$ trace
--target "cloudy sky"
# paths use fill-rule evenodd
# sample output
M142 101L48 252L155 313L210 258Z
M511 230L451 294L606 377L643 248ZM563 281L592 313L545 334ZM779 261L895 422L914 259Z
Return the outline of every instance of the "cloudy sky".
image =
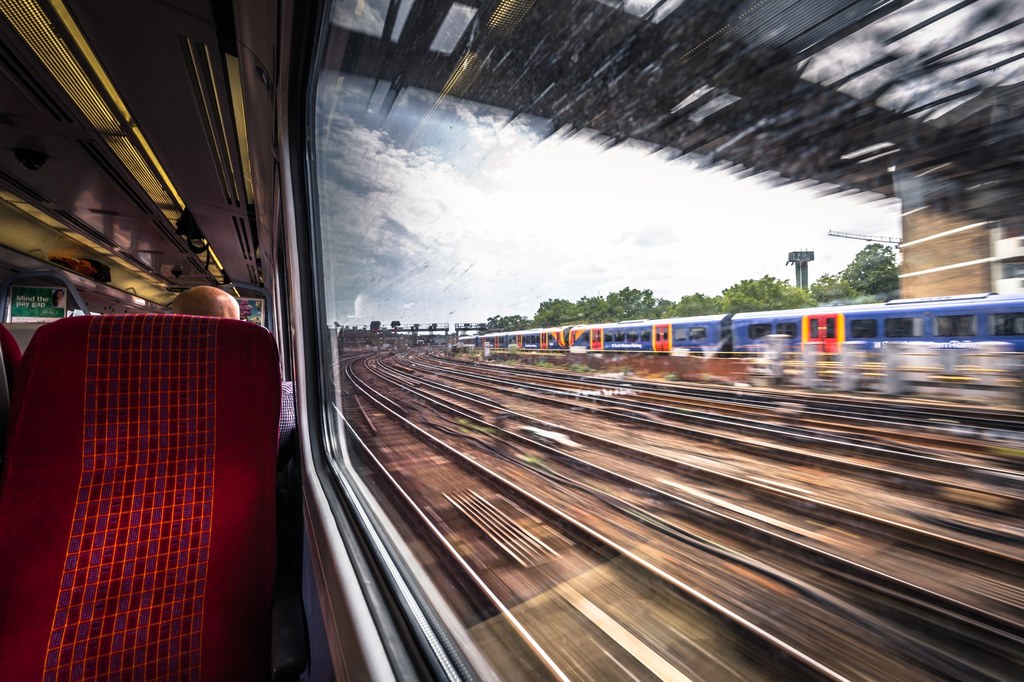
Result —
M438 103L436 94L404 88L386 117L380 111L387 84L342 74L329 74L319 102L318 165L327 292L333 307L328 320L363 325L372 320L412 322L476 322L493 315L533 314L545 299L603 295L630 285L672 300L694 292L713 294L742 279L772 275L792 281L794 268L785 266L788 251L811 249L818 259L810 265L811 278L842 269L866 242L826 236L829 230L898 237L899 204L870 195L822 199L813 189L779 186L755 177L738 180L726 173L699 169L698 160L632 142L606 149L597 134L554 130L549 122L451 98Z

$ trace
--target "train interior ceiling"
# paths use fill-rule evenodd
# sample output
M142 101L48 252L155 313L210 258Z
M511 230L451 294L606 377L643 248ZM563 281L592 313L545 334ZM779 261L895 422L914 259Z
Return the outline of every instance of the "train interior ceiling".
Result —
M91 312L162 311L178 291L197 285L237 284L237 295L268 288L270 273L263 261L277 250L276 226L280 208L274 138L279 9L274 2L245 3L237 24L231 2L4 2L6 21L0 22L0 150L0 263L8 274L54 269L73 283Z

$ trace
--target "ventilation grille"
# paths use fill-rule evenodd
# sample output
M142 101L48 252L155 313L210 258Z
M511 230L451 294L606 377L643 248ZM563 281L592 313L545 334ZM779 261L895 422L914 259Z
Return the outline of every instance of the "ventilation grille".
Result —
M97 230L73 214L69 212L61 210L56 210L55 215L59 216L64 224L75 229L82 234L87 236L95 242L116 252L120 247L101 232Z
M129 252L119 251L117 256L129 262L141 270L147 272L154 272L152 266Z
M0 182L6 185L16 194L27 201L34 202L37 204L48 204L49 202L43 197L16 178L0 170Z
M243 258L247 261L253 260L253 255L244 218L237 216L233 216L232 218Z
M47 90L28 67L22 62L17 57L4 43L0 41L0 67L19 85L23 95L32 98L38 107L49 114L56 121L67 123L73 123L74 119L70 116L58 100L51 96Z
M243 180L235 147L230 142L233 138L232 123L228 119L230 112L227 100L218 86L218 82L208 46L184 37L182 43L188 73L194 90L204 131L208 140L226 204L236 208L242 206Z
M154 213L148 201L128 182L119 174L116 167L112 165L95 143L84 141L79 143L81 147L97 166L104 172L107 177L138 210L144 215L153 215Z

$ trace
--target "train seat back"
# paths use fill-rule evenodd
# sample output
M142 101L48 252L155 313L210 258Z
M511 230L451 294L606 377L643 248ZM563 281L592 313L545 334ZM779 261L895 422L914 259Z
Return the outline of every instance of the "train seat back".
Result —
M13 386L14 377L22 357L22 352L16 340L6 326L0 325L0 366L2 366L2 373L0 373L0 460L1 462L6 440L6 428L10 405L10 396Z
M275 482L280 383L276 346L268 332L256 325L230 320L177 315L128 315L70 318L38 330L19 367L12 397L9 445L0 487L0 652L5 679L139 679L250 680L270 678L270 619L275 557Z

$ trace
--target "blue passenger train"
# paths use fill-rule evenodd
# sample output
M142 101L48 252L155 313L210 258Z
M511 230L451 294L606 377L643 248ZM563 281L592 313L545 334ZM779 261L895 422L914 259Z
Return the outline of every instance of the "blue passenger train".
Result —
M1017 351L1024 351L1024 295L978 294L921 299L901 299L883 303L647 320L569 326L485 334L475 338L473 345L498 349L513 347L523 350L644 352L667 353L683 349L708 356L734 352L745 353L763 349L770 335L787 336L790 350L812 345L822 352L835 353L845 342L862 342L868 350L879 350L892 343L917 343L936 348L973 348L984 342L1007 342Z

